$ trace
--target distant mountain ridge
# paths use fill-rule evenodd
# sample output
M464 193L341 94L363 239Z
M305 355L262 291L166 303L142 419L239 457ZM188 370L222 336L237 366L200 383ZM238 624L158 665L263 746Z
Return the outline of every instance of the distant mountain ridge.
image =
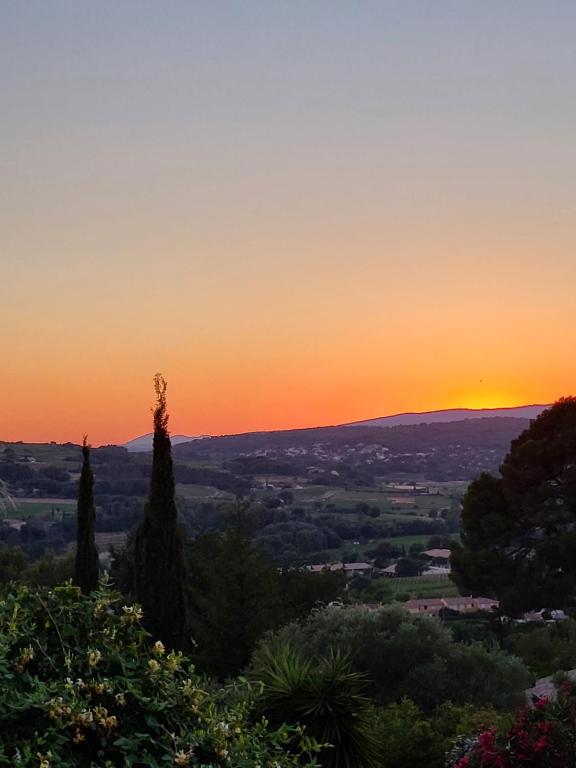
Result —
M153 432L145 435L135 438L123 444L122 447L126 448L129 452L148 452L152 450L153 444ZM171 435L171 441L172 445L177 445L181 443L190 442L201 439L205 436L202 436Z
M443 422L388 426L338 426L211 437L177 445L173 451L175 459L221 462L226 469L241 475L274 475L312 478L316 484L331 485L348 481L371 487L381 477L418 478L438 481L461 480L469 481L483 472L498 472L499 467L511 444L531 423L530 418L508 417L486 417Z
M447 409L424 412L411 412L388 416L348 423L341 425L348 427L367 427L371 426L378 427L411 426L421 424L446 423L468 419L491 418L512 418L533 419L540 415L550 405L535 404L531 405L502 408L472 409L468 408Z
M261 441L267 436L275 436L318 432L320 435L326 430L345 430L349 428L360 428L373 427L384 428L438 424L492 418L518 419L531 420L540 415L549 405L536 404L532 405L503 408L477 409L465 408L447 409L424 412L410 412L332 426L314 427L306 429L288 430L275 430L216 436L204 435L199 436L171 435L171 441L174 446L184 443L190 443L206 439L248 439L255 438ZM129 452L148 452L152 450L153 433L149 433L122 444Z

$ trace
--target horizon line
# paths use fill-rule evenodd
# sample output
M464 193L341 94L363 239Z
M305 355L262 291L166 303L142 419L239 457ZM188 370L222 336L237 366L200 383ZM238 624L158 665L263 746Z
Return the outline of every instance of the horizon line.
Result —
M278 432L303 431L317 429L344 427L382 419L395 418L402 416L413 416L442 413L453 411L477 412L508 411L530 408L549 408L552 403L532 403L523 405L479 408L462 407L458 406L447 408L422 411L406 411L354 421L331 424L318 424L306 427L299 427L279 429L247 430L240 432L198 435L186 435L180 432L172 436L188 437L192 440L215 437L228 437L252 434L262 434ZM153 434L153 432L148 432L125 441L121 446L126 445ZM115 443L109 445L119 445Z
M405 411L353 421L328 424L318 424L310 426L279 429L259 429L228 433L193 435L187 435L179 431L170 437L185 437L190 440L220 437L231 437L252 434L262 434L278 432L303 431L318 429L324 429L359 425L381 419L391 419L403 416L414 416L444 413L452 411L462 411L470 413L501 411L511 411L529 408L549 408L553 403L533 403L515 406L496 406L481 408L473 408L460 406L422 411ZM0 439L0 445L22 444L39 445L57 444L62 445L82 445L69 440L59 443L55 441L38 441L14 440L8 441ZM98 448L110 446L122 447L154 433L148 432L121 442L104 442L97 446L92 446Z

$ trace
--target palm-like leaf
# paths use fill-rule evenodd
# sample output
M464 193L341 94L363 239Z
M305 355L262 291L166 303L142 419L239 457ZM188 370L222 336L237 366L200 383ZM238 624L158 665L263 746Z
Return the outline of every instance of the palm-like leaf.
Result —
M261 709L272 724L279 725L285 722L304 726L307 734L321 744L328 745L320 754L321 764L326 768L374 768L378 763L379 750L371 725L373 714L371 702L364 694L366 683L364 677L359 673L352 671L348 659L337 652L331 652L328 657L311 662L303 660L291 647L285 645L273 650L267 649L261 656L257 675L264 685L260 703Z

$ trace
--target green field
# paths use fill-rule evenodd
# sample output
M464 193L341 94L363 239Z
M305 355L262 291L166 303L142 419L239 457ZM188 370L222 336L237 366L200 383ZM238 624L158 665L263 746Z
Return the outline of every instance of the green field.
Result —
M35 460L30 465L31 468L36 469L47 465L73 471L80 468L81 458L81 450L79 445L67 444L37 443L10 443L9 446L15 453L17 460L21 460L25 457L30 457ZM0 442L0 448L5 444Z
M228 492L219 490L215 487L189 484L176 484L176 495L188 500L210 501L213 500L220 502L234 500L233 494Z
M420 543L426 546L432 534L422 534L420 535L411 535L392 537L384 537L359 544L354 544L350 541L344 543L340 548L336 549L326 550L326 559L330 562L340 562L344 554L353 552L360 557L364 557L366 553L376 549L381 542L387 542L398 547L404 547L408 556L410 546L415 543ZM458 539L458 534L447 534L451 539Z
M419 535L411 535L392 537L385 539L387 541L396 546L403 546L408 550L411 545L415 543L421 543L426 545L431 536L430 534L423 534ZM449 538L455 540L459 538L459 534L442 534Z
M422 534L418 535L410 535L391 537L384 540L397 547L405 547L406 551L408 551L411 545L416 543L426 545L430 537L430 534Z
M351 592L353 599L359 599L364 603L377 603L388 604L396 602L403 602L409 599L426 598L440 598L456 596L460 593L447 576L442 578L427 576L408 578L374 578L367 587L363 587L359 592Z
M183 457L178 454L173 454L174 462L180 465L198 469L208 469L221 470L221 462L214 459L209 459L191 458Z
M311 485L301 488L293 489L294 501L294 505L300 505L308 503L312 504L317 501L328 502L332 500L332 496L336 491L330 487L318 485L318 486Z
M39 517L47 515L51 515L53 511L58 520L63 512L74 514L76 509L76 502L73 500L36 500L25 501L15 500L16 510L7 510L5 517L25 519L31 517Z
M396 599L397 595L408 595L409 599L425 597L444 597L457 596L459 593L457 588L448 578L444 580L434 577L421 576L412 578L397 578L388 580L390 587L392 599Z
M358 504L367 504L380 510L380 516L374 519L383 522L392 522L400 516L409 516L414 518L429 519L430 511L439 511L450 506L451 498L443 492L426 494L411 494L395 491L389 489L383 490L376 488L364 488L356 490L349 490L339 487L317 486L312 485L293 490L294 500L292 505L304 507L308 512L322 514L329 513L334 507L338 509L338 513L341 517L347 514L354 516L358 515L356 508Z

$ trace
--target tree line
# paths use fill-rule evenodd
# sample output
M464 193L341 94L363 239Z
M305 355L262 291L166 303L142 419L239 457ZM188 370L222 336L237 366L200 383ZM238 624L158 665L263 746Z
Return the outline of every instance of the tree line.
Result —
M257 642L265 632L308 613L314 606L325 604L341 596L346 581L341 574L330 573L318 575L295 569L279 569L252 541L253 521L247 505L238 502L230 513L222 531L205 533L191 540L182 532L176 503L174 469L169 435L165 380L158 374L154 380L156 400L153 412L154 435L149 496L141 520L122 551L114 553L111 572L115 584L142 606L145 624L151 633L172 649L193 651L202 669L219 677L237 673L247 664ZM87 594L98 586L99 568L95 540L94 478L90 462L90 450L85 439L78 505L77 536L74 582Z

